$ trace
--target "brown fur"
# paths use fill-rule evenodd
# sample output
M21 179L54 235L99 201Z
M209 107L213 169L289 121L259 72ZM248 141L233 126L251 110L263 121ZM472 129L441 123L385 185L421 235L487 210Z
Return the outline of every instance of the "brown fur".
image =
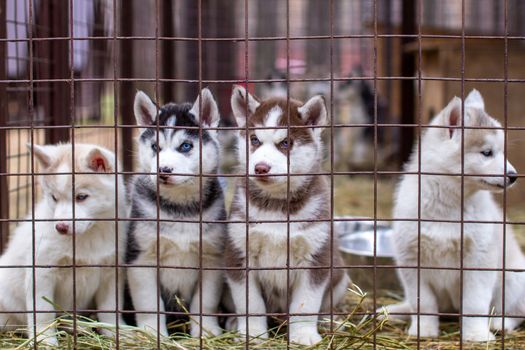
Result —
M246 260L244 256L240 250L235 247L228 237L225 242L224 261L226 266L231 269L226 271L227 276L233 280L238 282L245 279L245 271L241 269L246 267Z
M303 187L301 187L298 191L290 192L289 202L286 198L278 198L270 197L250 180L248 180L248 188L250 205L253 206L271 211L294 214L300 211L305 205L310 197L324 193L327 194L325 181L321 177L312 176ZM232 212L240 212L244 213L245 209L244 203L239 203L239 190L242 189L245 194L246 192L246 179L243 178L239 180L237 187L237 191L232 204ZM323 217L327 216L324 209L323 211Z
M306 175L301 175L305 181L301 187L291 192L284 198L267 193L248 178L242 178L238 180L235 193L230 212L230 217L236 220L246 220L246 205L244 198L249 201L249 207L277 213L281 216L300 214L303 209L315 199L316 207L299 226L299 230L309 229L314 230L318 228L323 235L327 225L312 220L330 220L330 204L328 186L324 176ZM257 257L260 252L271 252L277 256L282 257L288 254L292 265L302 266L313 286L318 286L330 280L324 296L325 302L333 290L345 277L345 271L341 269L335 269L330 273L330 265L339 267L344 266L341 254L338 249L338 242L334 239L333 247L331 243L332 232L326 232L324 244L314 246L303 236L294 237L289 239L289 249L280 242L271 242L263 235L256 235L249 237L249 248L250 260L257 261ZM284 112L278 119L277 125L288 129L288 149L277 147L285 155L295 145L315 143L314 135L308 126L312 124L312 120L304 120L298 110L303 105L300 101L275 98L264 101L259 101L260 105L246 120L247 130L240 130L240 136L246 137L252 153L259 146L251 144L251 138L256 134L253 128L264 127L267 123L266 119L273 108L278 107ZM244 248L240 249L228 238L225 249L225 265L235 270L228 270L227 275L231 280L239 283L245 281L246 254ZM282 297L281 292L273 290L268 286L262 286L261 290L269 310L274 310L272 302ZM252 215L248 218L252 222L261 219ZM321 111L311 111L310 115L315 116L319 115ZM255 225L250 225L252 229L256 229ZM313 172L319 170L314 166ZM319 196L324 199L319 201ZM294 285L288 286L293 289Z
M302 106L301 102L291 99L289 105L286 99L279 98L275 98L262 102L255 112L248 118L247 123L248 128L251 128L264 126L265 119L270 111L277 106L283 111L283 115L279 119L278 127L283 127L290 126L288 140L290 145L296 142L303 144L314 142L312 136L308 128L302 127L307 125L298 112L298 108ZM241 135L245 136L247 131L241 130ZM254 133L252 129L249 133L250 138ZM302 126L299 128L294 128L294 126Z
M334 236L333 250L330 249L331 241L330 239L326 240L323 246L314 256L313 266L331 266L331 255L333 255L333 267L339 267L344 266L343 258L338 248L338 243L336 238ZM310 274L311 280L314 285L318 285L324 282L330 275L330 269L311 269ZM337 268L338 269L333 269L330 287L327 291L328 294L331 288L334 288L341 280L343 278L345 273L343 269Z

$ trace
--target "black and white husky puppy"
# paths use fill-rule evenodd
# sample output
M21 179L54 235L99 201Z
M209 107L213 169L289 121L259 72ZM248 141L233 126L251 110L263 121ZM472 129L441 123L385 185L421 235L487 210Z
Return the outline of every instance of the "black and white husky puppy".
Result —
M179 104L169 103L158 109L148 96L140 91L136 94L134 108L137 123L142 127L139 139L139 169L150 174L135 176L132 182L132 217L146 219L132 221L129 232L127 263L140 266L128 268L129 288L139 327L157 331L157 289L161 291L162 297L159 308L160 316L160 334L167 335L166 317L163 312L170 306L175 306L178 297L189 306L192 336L203 334L219 335L221 331L216 316L204 316L200 325L198 315L201 311L199 294L202 293L202 314L216 313L221 296L224 279L222 271L202 270L202 292L199 284L200 251L200 212L202 208L202 221L226 220L223 192L217 177L202 177L202 194L198 174L216 174L219 166L219 144L217 140L217 131L204 129L217 127L220 118L216 102L208 89L203 89L193 106L189 103ZM226 225L219 223L202 223L202 268L216 268L222 259ZM157 284L157 258L160 263L160 285ZM203 127L201 137L199 137L199 125Z
M327 110L322 96L315 96L305 103L284 98L272 98L261 101L249 94L243 87L237 86L233 91L231 102L233 112L239 126L248 128L238 133L238 157L242 171L248 171L249 180L243 178L237 183L230 213L232 222L250 220L248 231L245 223L229 223L224 263L229 267L238 269L228 269L227 277L237 314L251 313L263 315L268 312L290 312L289 337L292 342L307 345L314 344L322 340L316 325L319 311L328 312L342 300L350 279L341 268L329 272L329 266L343 266L336 239L332 238L330 224L330 195L326 180L321 176L307 174L320 172L323 152L322 131L328 124ZM239 333L261 338L268 337L268 325L266 316L251 316L247 327L246 317L238 317L237 328ZM243 270L247 265L253 269L247 276ZM287 275L287 266L295 267ZM286 177L287 172L297 176ZM288 227L286 220L292 220Z

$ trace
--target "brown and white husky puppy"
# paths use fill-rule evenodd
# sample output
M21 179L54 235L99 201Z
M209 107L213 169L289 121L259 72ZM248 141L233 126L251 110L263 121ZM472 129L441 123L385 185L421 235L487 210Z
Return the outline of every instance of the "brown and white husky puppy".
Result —
M230 103L239 127L248 127L248 132L241 130L238 136L238 158L242 171L248 170L249 178L238 181L230 213L230 222L250 220L248 231L245 223L233 223L229 225L226 247L226 264L229 268L227 276L237 314L249 313L262 314L270 312L290 312L289 338L293 342L308 345L318 343L321 339L317 327L318 312L327 310L338 303L345 293L349 280L343 269L334 269L331 275L328 266L341 266L342 262L336 239L332 238L330 221L330 200L327 184L322 176L307 175L321 171L323 148L321 137L323 126L327 126L328 118L324 99L317 95L304 104L297 101L280 98L270 99L260 102L240 86L235 86ZM265 338L268 331L267 316L251 316L247 326L246 317L238 317L237 326L238 333ZM276 129L251 129L255 127L276 127ZM247 274L243 269L247 266L254 269ZM246 303L247 286L249 291L248 307ZM288 276L286 269L288 262L291 269ZM288 233L287 218L291 220ZM247 230L249 235L249 246L247 247ZM286 176L288 172L299 176ZM310 222L306 220L327 220Z

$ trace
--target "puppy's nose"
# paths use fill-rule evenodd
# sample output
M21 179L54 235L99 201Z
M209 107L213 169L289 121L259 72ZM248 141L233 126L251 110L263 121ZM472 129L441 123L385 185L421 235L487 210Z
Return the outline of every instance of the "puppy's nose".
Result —
M258 175L264 175L268 174L271 168L268 164L264 163L259 163L255 165L255 173Z
M159 175L160 179L165 181L166 180L170 177L169 176L168 174L172 173L173 169L169 167L160 167L159 169L159 173L163 173Z
M57 231L61 234L67 234L69 230L69 225L65 223L57 223L55 227Z
M507 175L509 179L510 184L514 184L517 180L518 177L516 172L515 171L511 171L507 173Z

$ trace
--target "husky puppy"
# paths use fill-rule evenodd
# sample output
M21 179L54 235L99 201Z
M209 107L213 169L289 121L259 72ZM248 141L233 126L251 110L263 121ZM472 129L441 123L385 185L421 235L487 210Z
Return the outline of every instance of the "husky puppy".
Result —
M349 280L343 269L334 269L331 275L329 269L309 269L314 267L342 266L337 241L332 238L330 227L330 207L329 192L324 177L314 175L294 176L289 177L289 199L287 199L287 165L289 156L290 174L304 174L320 172L323 150L321 138L322 130L316 126L326 126L328 121L324 99L320 96L314 97L304 104L291 99L288 116L287 99L275 98L260 102L240 86L235 86L230 103L239 127L286 127L290 119L290 135L286 129L264 129L240 131L238 138L238 155L241 171L248 171L250 180L241 179L237 184L230 214L230 221L258 221L248 225L249 244L247 248L247 228L245 223L230 223L226 248L226 265L233 269L228 270L227 277L237 313L289 312L293 314L313 314L329 310L338 303L345 293ZM322 339L317 331L317 315L294 315L290 317L289 334L291 342L308 345L317 343ZM246 329L246 317L238 317L237 326L238 333L266 338L268 329L266 316L252 316ZM290 250L289 265L297 269L290 270L288 281L286 267L288 262L287 251L288 237L286 219L290 218L289 233ZM250 271L247 278L244 269L246 265L257 270ZM313 219L328 220L311 222L294 222ZM270 220L280 220L284 223L263 223ZM246 303L247 284L249 292L248 307ZM277 267L283 270L263 270ZM249 217L245 212L248 204ZM288 283L290 295L287 299Z
M114 265L123 261L126 238L126 228L124 222L119 222L117 231L115 217L125 218L127 214L126 196L123 178L114 174L116 167L114 153L99 146L84 144L75 144L73 161L71 144L34 146L32 152L45 174L39 177L43 197L36 205L33 218L47 221L30 222L32 215L13 232L6 251L0 258L0 311L19 312L0 315L0 325L6 330L13 330L25 327L30 338L35 336L35 318L36 322L37 341L42 341L57 346L56 329L50 326L59 312L54 305L69 312L73 310L73 285L76 284L76 310L117 310L116 297L118 292L119 300L123 300L123 273L119 279L119 285L115 283L115 267L75 267L75 281L70 265ZM98 321L115 324L116 316L112 313L98 313ZM27 268L1 268L9 265L27 266ZM117 256L115 239L121 248ZM48 265L65 266L52 268L42 267ZM119 197L115 198L116 185ZM75 240L75 252L73 252L73 240ZM119 323L124 324L119 314ZM71 175L73 171L81 174Z
M141 171L151 173L133 178L132 191L132 217L145 219L130 223L129 234L127 264L152 267L128 267L128 274L130 293L136 314L138 326L157 331L157 289L163 293L160 302L160 334L167 335L166 317L163 313L167 308L176 306L177 297L188 303L191 316L191 335L201 336L198 313L216 313L221 296L224 277L222 271L202 270L202 291L199 282L199 267L209 268L216 268L221 265L226 226L220 223L199 223L201 208L203 221L225 220L224 196L217 177L203 177L201 194L198 174L216 174L219 166L219 147L216 130L202 130L202 145L199 140L199 127L217 127L220 119L217 105L209 89L203 89L193 106L188 103L180 104L168 103L157 111L157 107L145 93L139 91L136 95L134 109L137 122L142 128L139 140L139 166ZM202 334L219 335L221 330L216 316L203 316L202 321ZM160 262L160 285L157 285L157 261ZM202 257L199 251L202 227ZM202 311L199 296L202 292ZM160 128L157 134L157 122Z
M460 289L463 288L462 313L470 315L488 315L493 305L501 315L501 273L494 271L463 270L463 285L460 284L460 272L449 268L459 268L461 263L461 216L466 221L487 221L492 223L477 223L467 222L463 225L463 268L490 269L502 268L503 254L503 225L492 222L503 222L502 212L492 194L512 185L517 179L516 171L504 156L504 132L497 128L502 126L486 112L482 95L474 89L464 101L465 115L462 119L462 100L456 97L432 120L431 125L442 128L429 128L421 138L421 155L417 146L405 168L406 172L417 172L421 163L420 171L429 173L461 174L462 130L454 127L461 126L463 118L466 127L479 127L464 130L464 173L478 176L464 176L464 203L461 207L462 183L460 176L421 175L421 184L419 188L417 175L403 175L395 196L394 217L398 219L409 219L413 221L395 221L394 226L394 242L397 264L417 267L418 258L418 237L420 242L420 313L430 313L460 311ZM403 285L406 301L400 304L387 307L388 312L416 312L418 308L418 274L416 269L404 268L398 270ZM523 314L525 280L522 273L506 272L507 291L506 314ZM489 317L466 317L462 319L462 334L465 341L485 341L494 339L494 335L489 331ZM437 337L439 333L439 320L437 316L420 316L419 323L416 315L412 315L408 335L427 337ZM525 268L525 260L513 236L511 226L506 227L506 268ZM418 195L420 191L420 205L421 220L443 220L443 222L421 221L418 235ZM516 327L522 320L507 318L506 329ZM501 318L493 320L494 328L501 327ZM425 267L442 268L438 269L424 269Z

